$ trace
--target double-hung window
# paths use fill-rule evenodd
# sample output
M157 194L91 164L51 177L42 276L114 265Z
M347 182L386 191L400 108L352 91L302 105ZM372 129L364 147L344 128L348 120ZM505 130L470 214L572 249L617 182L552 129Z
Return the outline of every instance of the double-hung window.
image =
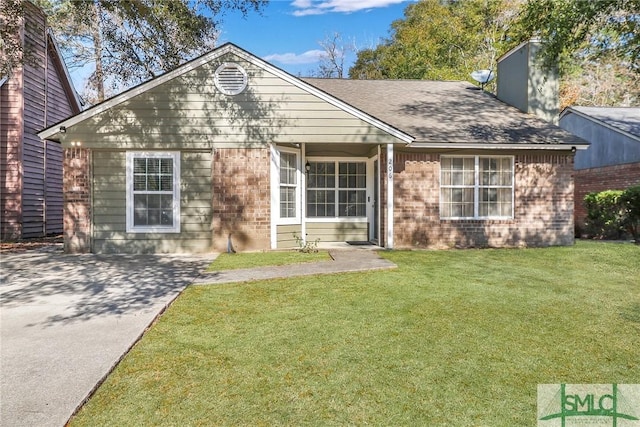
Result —
M513 218L513 184L514 180L513 157L509 156L441 156L440 217L445 218L462 219L473 218Z
M126 183L127 187L126 202L126 220L127 232L180 232L180 154L176 152L126 152Z
M332 218L366 217L366 162L350 161L333 161L331 162L310 162L307 180L307 217Z
M281 151L279 158L279 171L280 219L287 221L297 221L299 212L298 203L299 197L298 182L299 178L298 173L298 152Z

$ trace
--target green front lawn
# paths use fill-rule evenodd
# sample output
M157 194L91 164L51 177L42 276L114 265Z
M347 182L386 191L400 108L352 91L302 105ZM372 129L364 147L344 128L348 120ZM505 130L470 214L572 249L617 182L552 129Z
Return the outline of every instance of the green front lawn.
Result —
M327 251L320 251L313 253L304 253L294 250L289 251L276 251L248 253L237 253L233 254L225 253L220 254L208 267L206 271L217 271L270 266L277 266L322 261L327 261L331 259Z
M381 254L399 265L395 270L188 288L127 356L74 420L72 425L380 425L527 426L536 425L536 393L538 383L637 383L640 370L640 246L586 242L570 247L540 249L421 252L388 252Z

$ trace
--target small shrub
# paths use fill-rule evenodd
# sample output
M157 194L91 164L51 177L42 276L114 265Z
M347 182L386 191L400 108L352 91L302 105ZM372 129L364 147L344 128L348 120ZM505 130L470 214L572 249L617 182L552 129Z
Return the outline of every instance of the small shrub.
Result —
M623 223L625 215L625 209L622 204L621 199L623 191L617 190L606 190L606 191L590 193L585 196L584 200L587 211L587 219L585 224L587 233L591 236L603 239L619 239L622 235L624 230Z
M640 244L640 184L629 188L623 192L620 198L620 201L624 211L623 227L629 232L635 241L636 244Z
M315 241L306 241L295 233L292 234L295 239L298 247L298 251L304 253L318 253L318 245L320 238L315 239Z

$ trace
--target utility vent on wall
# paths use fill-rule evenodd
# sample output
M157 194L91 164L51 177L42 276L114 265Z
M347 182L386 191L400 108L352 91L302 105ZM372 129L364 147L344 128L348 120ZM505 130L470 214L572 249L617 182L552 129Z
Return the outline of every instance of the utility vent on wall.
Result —
M242 67L237 64L231 63L225 63L217 68L214 79L215 85L221 92L227 95L237 95L244 91L247 85L248 80L246 71Z

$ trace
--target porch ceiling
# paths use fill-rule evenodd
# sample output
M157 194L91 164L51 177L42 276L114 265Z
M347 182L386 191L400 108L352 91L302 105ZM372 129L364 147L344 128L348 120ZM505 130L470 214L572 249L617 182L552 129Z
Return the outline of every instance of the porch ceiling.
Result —
M371 157L377 153L377 144L306 144L306 156L309 157L313 156L334 157Z

